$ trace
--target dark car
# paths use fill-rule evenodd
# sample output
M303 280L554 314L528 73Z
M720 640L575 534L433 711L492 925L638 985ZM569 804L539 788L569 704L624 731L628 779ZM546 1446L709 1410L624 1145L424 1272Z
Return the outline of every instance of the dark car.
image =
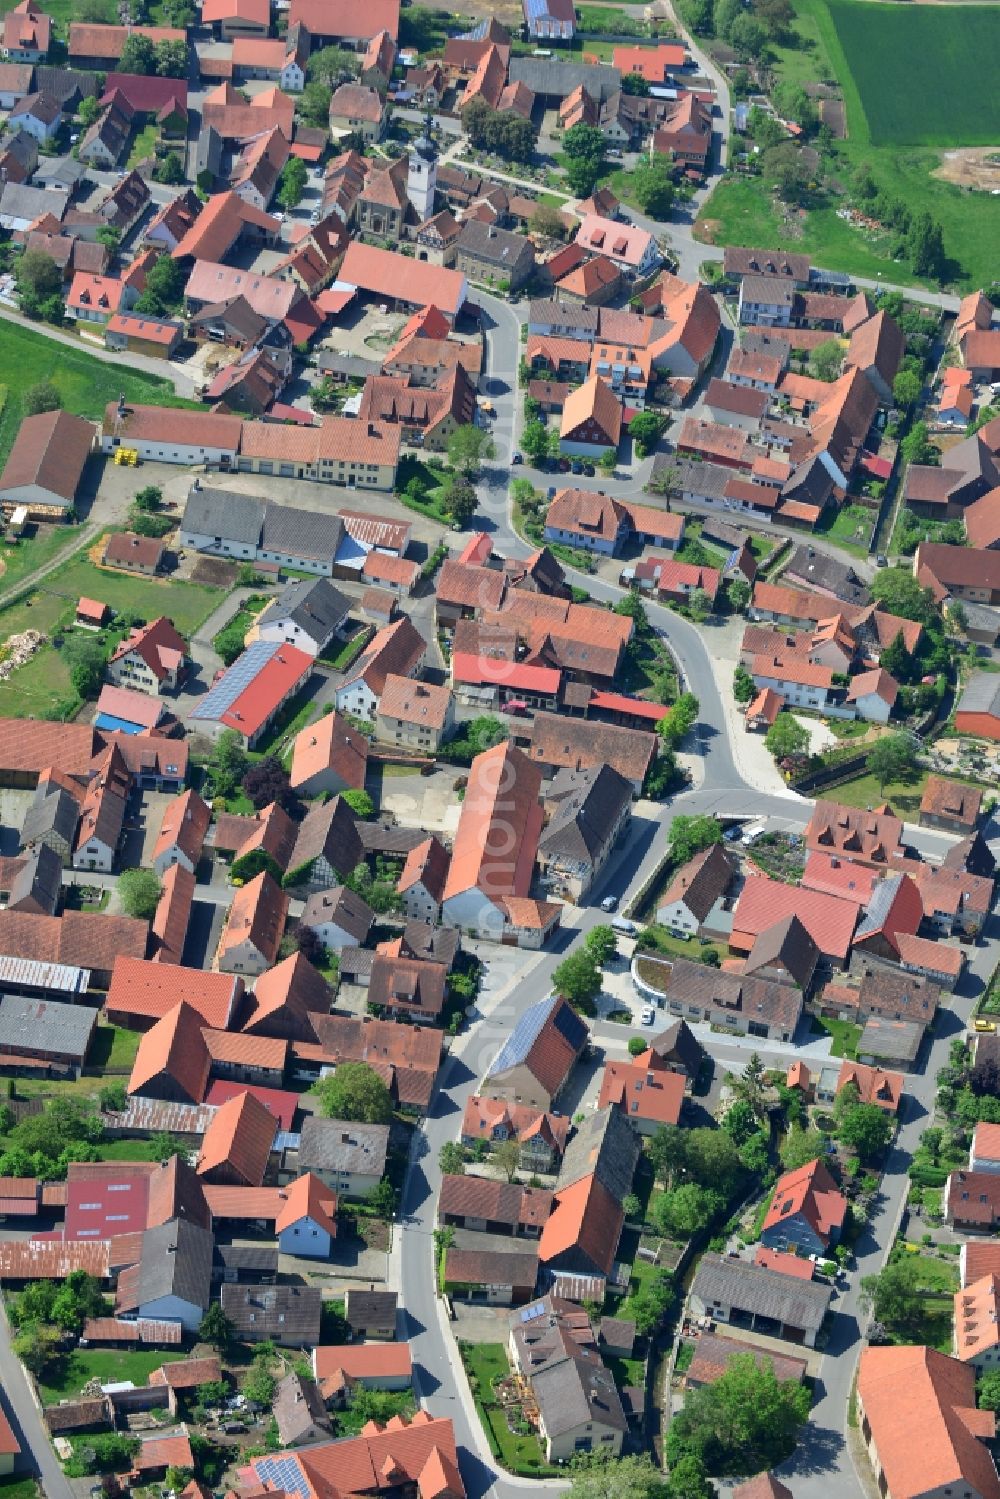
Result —
M567 458L563 457L558 460L558 469L562 472L569 472L571 468L571 461Z
M584 470L581 462L577 461L573 461L571 465L571 470L573 474L578 475L582 474Z
M583 472L586 477L594 477L596 472L593 464L587 463L583 465Z
M523 462L523 458L521 452L515 452L512 457L512 465L521 465Z

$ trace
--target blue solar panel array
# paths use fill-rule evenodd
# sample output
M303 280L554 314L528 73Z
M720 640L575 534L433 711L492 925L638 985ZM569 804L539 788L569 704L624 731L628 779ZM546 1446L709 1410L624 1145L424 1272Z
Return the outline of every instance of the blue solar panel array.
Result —
M575 1050L579 1050L584 1045L587 1035L587 1029L581 1018L572 1010L568 1004L564 1003L557 1009L554 1019L555 1029L567 1042Z
M524 0L524 8L527 21L529 25L534 21L548 16L549 12L547 0Z
M522 1310L521 1315L521 1321L524 1323L532 1321L545 1314L545 1307L543 1303L539 1302Z
M557 997L551 996L531 1007L522 1015L489 1070L489 1075L500 1073L523 1063L542 1028L558 1001Z
M251 644L198 704L190 716L194 718L217 719L230 709L281 647L280 643L259 641Z
M303 1499L309 1499L309 1484L296 1458L292 1457L258 1458L254 1467L260 1478L289 1493L297 1494Z

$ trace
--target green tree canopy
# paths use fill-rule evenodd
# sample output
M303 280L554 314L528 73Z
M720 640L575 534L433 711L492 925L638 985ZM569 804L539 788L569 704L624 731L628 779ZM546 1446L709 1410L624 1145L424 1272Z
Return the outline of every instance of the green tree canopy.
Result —
M843 346L838 339L833 338L818 345L812 352L809 360L810 372L815 378L827 382L832 382L839 376L843 362L844 352Z
M936 617L936 608L932 592L920 584L908 568L896 566L877 571L870 585L870 590L874 599L884 611L902 618L926 624Z
M889 782L909 780L916 774L918 760L918 743L909 733L896 733L881 737L873 746L866 759L866 770L877 780L881 794Z
M795 1127L788 1131L778 1153L785 1171L794 1171L816 1159L823 1157L826 1152L826 1137L822 1135L818 1129Z
M488 432L472 424L467 424L457 428L448 439L447 450L449 460L456 470L468 477L475 476L484 461L493 457L495 450L493 442Z
M687 863L698 852L722 841L722 826L715 818L708 815L694 815L682 814L674 817L668 830L668 844L672 861L677 865Z
M809 733L789 712L781 711L765 737L765 746L777 760L799 756L805 754L809 745Z
M777 1381L772 1363L759 1363L753 1354L739 1354L731 1360L722 1376L715 1383L687 1392L683 1409L675 1415L667 1436L667 1455L671 1466L690 1454L698 1458L709 1475L744 1474L774 1468L794 1451L798 1429L807 1418L811 1397L809 1390L796 1381Z
M555 991L584 1013L589 1014L594 1012L595 1002L603 987L602 973L592 955L585 947L577 947L553 970L552 983Z
M61 409L63 402L59 391L51 381L43 380L29 387L24 394L23 399L24 414L28 416Z
M894 1130L894 1122L887 1112L876 1105L859 1103L847 1110L839 1124L838 1133L839 1139L857 1153L862 1162L867 1163L879 1157L891 1141Z
M391 1121L393 1109L389 1090L378 1074L366 1062L340 1062L332 1076L322 1078L312 1086L319 1098L321 1111L326 1118L386 1125Z
M152 869L137 868L123 871L117 882L118 895L121 906L126 915L148 920L154 916L161 892L160 879Z
M301 157L293 155L289 157L282 170L278 190L278 198L282 207L290 210L295 208L301 200L308 182L308 169L305 162Z

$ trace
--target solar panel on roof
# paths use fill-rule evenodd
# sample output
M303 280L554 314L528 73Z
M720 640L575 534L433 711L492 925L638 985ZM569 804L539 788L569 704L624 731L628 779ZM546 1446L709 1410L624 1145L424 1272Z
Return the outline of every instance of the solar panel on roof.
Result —
M581 1048L586 1040L587 1032L585 1024L577 1014L572 1010L568 1004L561 1004L554 1015L554 1027L574 1050Z
M309 1484L296 1458L292 1457L258 1459L255 1465L258 1475L276 1488L299 1495L303 1499L309 1499Z
M534 1320L540 1316L544 1315L545 1308L543 1303L537 1303L522 1310L521 1315L522 1322L528 1322Z
M551 996L529 1008L518 1020L510 1036L501 1049L489 1070L489 1075L495 1075L523 1062L558 1000L556 996Z
M209 691L191 715L195 718L219 718L230 709L281 647L280 643L259 641L250 645Z

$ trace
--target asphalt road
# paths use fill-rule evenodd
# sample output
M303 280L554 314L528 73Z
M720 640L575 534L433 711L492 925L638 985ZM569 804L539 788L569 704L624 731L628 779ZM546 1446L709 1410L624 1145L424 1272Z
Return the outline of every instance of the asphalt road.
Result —
M39 1479L48 1499L77 1499L62 1470L29 1389L23 1367L12 1351L6 1310L0 1297L0 1382L5 1398L3 1404L21 1448L17 1471L26 1470Z

